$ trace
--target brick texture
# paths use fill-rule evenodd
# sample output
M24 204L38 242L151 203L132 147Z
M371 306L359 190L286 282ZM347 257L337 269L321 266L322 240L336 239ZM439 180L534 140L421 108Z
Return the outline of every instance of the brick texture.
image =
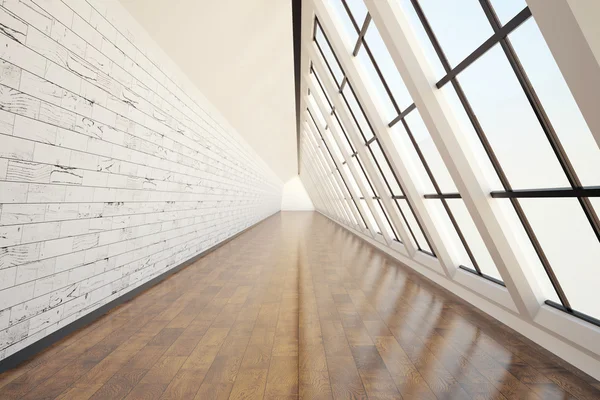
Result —
M282 185L262 161L115 0L0 0L0 360L10 355L279 210Z

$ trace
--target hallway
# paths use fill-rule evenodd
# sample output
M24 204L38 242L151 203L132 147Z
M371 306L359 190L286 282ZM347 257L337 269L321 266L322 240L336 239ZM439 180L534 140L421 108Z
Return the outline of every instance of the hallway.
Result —
M319 214L307 212L285 212L274 215L182 271L63 340L16 369L0 375L0 399L295 399L400 399L600 399L600 384L448 293L431 284Z

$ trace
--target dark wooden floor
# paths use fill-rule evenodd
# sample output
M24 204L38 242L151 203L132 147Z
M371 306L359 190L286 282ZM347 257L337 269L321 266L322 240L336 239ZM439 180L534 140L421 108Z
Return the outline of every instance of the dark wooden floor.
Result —
M0 399L297 399L600 399L600 384L442 290L424 280L333 223L316 213L282 213L273 217L77 333L71 335L21 367L0 375Z

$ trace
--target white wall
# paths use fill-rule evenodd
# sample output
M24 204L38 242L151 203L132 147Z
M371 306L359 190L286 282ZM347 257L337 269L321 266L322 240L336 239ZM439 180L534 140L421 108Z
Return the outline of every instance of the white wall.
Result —
M279 177L284 182L298 174L292 20L292 0L119 0L123 5L149 33L152 37L181 68L193 82L211 101ZM193 41L193 52L189 47Z
M0 295L0 359L6 357L279 210L282 184L241 138L161 52L117 3L100 0L0 0L0 21L4 26L0 40Z
M314 210L313 204L299 176L296 176L285 183L283 190L281 207L282 211L301 211Z

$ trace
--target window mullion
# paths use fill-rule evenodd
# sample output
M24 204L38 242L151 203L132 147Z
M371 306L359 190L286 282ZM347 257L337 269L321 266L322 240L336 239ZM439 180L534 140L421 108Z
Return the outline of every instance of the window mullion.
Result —
M309 146L315 155L323 169L328 171L324 177L332 188L334 194L334 199L336 196L343 200L346 196L340 186L341 184L337 181L335 177L330 177L330 175L335 175L335 168L332 168L331 171L328 170L326 162L319 156L319 152L316 146L313 141L308 140ZM352 213L354 212L353 208L348 206L347 204L343 204L343 209L345 214ZM310 126L306 128L306 134L311 136L314 141L314 135L311 130ZM355 215L355 219L360 217ZM348 215L347 219L351 220ZM350 211L347 210L350 208Z
M457 269L456 265L446 248L421 194L412 180L411 175L404 161L399 156L396 150L390 134L390 129L380 116L374 103L362 79L355 59L345 51L339 35L332 27L331 12L323 1L316 1L315 10L331 46L354 89L355 95L364 112L367 119L371 123L374 133L378 138L383 151L389 158L390 166L398 178L407 198L408 203L423 231L430 241L433 250L437 255L446 276L452 277Z
M367 215L360 201L360 197L364 197L364 187L358 186L362 193L355 193L352 185L347 185L347 190L350 191L350 194L353 198L358 209L362 216ZM369 229L370 235L374 238L376 238L377 228L370 223L369 218L363 218L363 220L367 225ZM372 204L369 202L370 198L367 203L372 214L373 208ZM381 221L376 218L376 221L380 227ZM344 180L348 181L348 178L343 174ZM314 135L319 135L315 131ZM343 173L343 169L339 172Z
M489 200L486 177L479 167L470 145L453 118L448 104L431 84L434 73L425 58L409 23L398 4L373 0L365 0L368 9L378 27L381 35L395 64L419 110L427 128L463 199L466 207L504 282L520 314L524 317L532 319L537 313L544 298L543 293L531 268L524 268L528 263L515 237L505 230L504 215L500 205Z
M313 163L313 169L315 169L317 178L320 180L324 191L327 193L331 204L335 211L338 216L338 219L342 221L346 221L347 217L344 217L344 211L341 207L341 205L337 204L336 199L338 197L328 177L328 173L323 167L320 163L318 156L311 147L310 141L308 139L308 133L304 132L305 137L306 139L305 144L306 148L311 155Z
M375 219L384 238L387 244L391 246L392 239L389 235L384 228L385 225L378 214L374 204L374 200L368 195L368 192L360 179L357 179L357 173L352 162L350 162L350 157L342 150L341 150L344 158L354 178L361 193L361 195L365 200L369 208L371 213ZM323 137L326 142L328 146L332 146L327 137ZM326 115L328 124L332 125L331 123L329 114ZM341 168L340 172L344 177L346 171ZM313 88L312 84L309 80L307 83L311 89ZM316 99L314 100L320 101L320 99Z
M331 169L331 174L335 176L332 179L337 185L338 192L342 193L342 199L346 199L346 194L357 204L359 196L350 191L350 187L347 183L347 178L342 177L340 182L340 176L335 172L339 170L337 164L333 165L330 152L328 158L326 153L327 149L321 151L322 156L327 161L320 160L324 163ZM351 207L344 201L344 206L348 214L352 214L357 221L364 220L364 210ZM313 127L309 124L309 129L313 134L313 138L315 142L313 146L316 152L316 146L320 144L319 138L320 134L319 132L313 132Z
M352 127L351 117L340 92L335 95L329 97L333 102L341 121L346 127L346 132L353 148L356 150L363 161L363 167L367 168L367 173L368 177L378 177L374 170L376 166L372 164L372 160L366 153L368 150L359 134ZM387 193L388 191L379 179L371 179L384 204L384 209L391 218L391 222L396 229L407 251L411 257L415 254L416 249L410 234L405 227L409 228L408 223L404 224L396 211L396 205L391 203L391 199L386 196L382 196L382 193ZM323 73L325 67L320 59L316 57L316 52L312 46L308 46L307 50L319 77L321 77L321 83L327 93L335 93L333 82L329 81ZM337 129L337 125L331 123L330 125Z
M390 222L398 233L408 254L412 256L416 250L410 240L409 234L405 231L404 226L400 221L392 203L391 198L386 195L387 192L381 183L372 172L369 160L365 153L366 148L357 141L358 133L347 132L351 137L352 142L358 144L358 146L354 146L357 150L363 161L364 166L367 170L368 177L375 187L383 203L383 208L391 220ZM367 193L366 188L363 188L362 183L357 177L358 172L351 160L351 155L347 153L340 142L343 132L337 132L338 126L333 123L331 115L327 114L326 119L330 129L334 130L333 138L341 149L345 161L363 193ZM336 94L333 100L335 104L340 104L339 110L342 115L342 119L350 119L346 114L346 109L341 104L341 95ZM317 106L322 107L324 106L322 99L315 97ZM314 83L307 78L307 86L314 89ZM346 120L344 122L348 128L348 125ZM347 129L353 132L353 129ZM373 210L373 205L370 209Z
M324 192L324 188L321 187L321 180L318 175L314 170L312 158L305 146L306 146L303 142L301 145L301 151L305 156L302 162L304 163L306 169L314 183L314 186L319 193L321 197L329 215L332 216L337 214L330 203L328 194Z

